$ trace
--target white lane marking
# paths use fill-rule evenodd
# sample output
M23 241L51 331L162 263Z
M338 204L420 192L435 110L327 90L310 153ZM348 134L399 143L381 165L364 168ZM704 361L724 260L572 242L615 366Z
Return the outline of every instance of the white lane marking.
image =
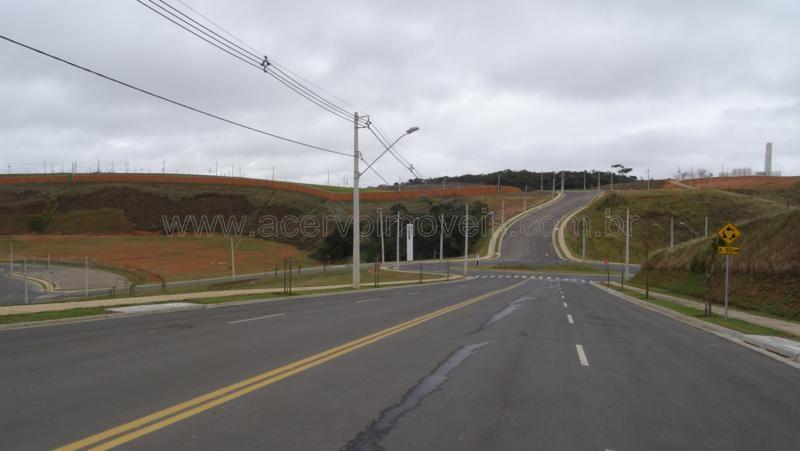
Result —
M580 362L582 366L587 366L588 368L589 364L586 355L583 348L581 344L576 344L576 348Z
M256 317L239 320L233 321L228 322L227 324L234 324L256 320L273 318L283 316L286 314L284 313L278 313L276 314L272 314Z
M520 276L519 275L515 275L514 278L519 278Z
M495 278L495 275L492 275L488 277L491 279Z
M567 318L569 323L572 324L574 324L574 322L573 318L571 314L567 314Z
M569 305L565 302L563 302L563 305L566 309L568 306Z
M565 299L565 297L562 293L561 298L564 299Z
M411 292L405 293L408 295L415 295L421 293L418 291L414 291L416 292Z
M365 299L356 301L354 302L355 304L369 302L377 301L383 299L381 298L368 298L370 299Z

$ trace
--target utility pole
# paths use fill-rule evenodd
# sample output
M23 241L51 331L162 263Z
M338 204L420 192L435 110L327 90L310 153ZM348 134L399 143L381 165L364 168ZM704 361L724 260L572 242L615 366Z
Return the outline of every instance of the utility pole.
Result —
M230 243L230 250L231 270L232 280L236 280L235 259L235 248L233 240L233 237L229 237Z
M464 244L465 248L464 252L463 275L466 276L468 267L468 239L469 227L468 229L469 223L469 207L467 203L465 206L464 237Z
M218 161L215 161L215 170L214 175L217 176L218 176Z
M597 175L597 191L599 194L600 190L601 182L600 176L600 172L598 172Z
M84 283L85 281L84 287L84 291L85 297L89 297L88 267L88 256L85 256L85 260Z
M613 172L610 172L610 191L613 191Z
M543 173L540 173L540 191L543 191Z
M272 180L274 183L275 179L275 166L272 166Z
M500 176L498 173L497 180L497 191L499 194L500 190Z
M505 222L504 213L504 200L505 199L501 200L501 224Z
M27 304L29 303L29 294L28 290L27 273L27 257L23 258L23 268L24 290L24 303Z
M561 171L561 192L563 195L565 187L565 185L564 187L565 177L565 172L563 171Z
M647 169L647 189L649 192L650 188L650 171L651 170Z
M162 174L165 174L165 159L166 158L162 159ZM99 168L98 171L99 173Z
M556 174L554 171L552 174L552 194L554 198L555 196Z
M627 278L629 271L630 244L630 214L629 209L626 209L625 247L625 265L623 278Z
M359 168L359 156L358 143L359 115L356 111L354 114L354 151L353 155L354 159L353 182L353 250L352 263L352 285L353 289L360 289L360 224L359 217L360 213L359 196L359 179L360 175Z
M583 184L583 189L585 192L586 188L586 184L587 172L585 169L584 173Z
M674 246L674 218L672 217L670 217L670 248L673 248Z
M583 227L582 234L582 261L584 261L585 263L586 257L586 218L584 215L582 222Z
M382 215L382 210L378 208L379 218L379 230L381 242L381 262L384 267L385 265L385 258L384 235L384 227Z
M444 221L444 216L442 212L440 219L441 218L440 236L439 251L439 257L440 261L443 261L443 243Z
M395 269L399 269L400 255L400 212L399 208L397 212L396 235L396 265Z

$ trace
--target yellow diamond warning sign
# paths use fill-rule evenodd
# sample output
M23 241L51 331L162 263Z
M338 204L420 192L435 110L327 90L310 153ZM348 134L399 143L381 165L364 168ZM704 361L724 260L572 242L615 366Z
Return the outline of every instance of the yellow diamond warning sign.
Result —
M738 238L742 235L742 232L731 223L727 223L717 232L718 236L727 244L731 244Z

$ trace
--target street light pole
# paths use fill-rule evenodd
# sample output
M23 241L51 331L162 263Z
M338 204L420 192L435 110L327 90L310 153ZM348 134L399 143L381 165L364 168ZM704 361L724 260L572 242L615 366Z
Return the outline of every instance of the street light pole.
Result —
M399 269L400 255L400 210L398 209L397 213L396 236L396 265L395 269Z
M384 267L385 265L385 257L384 234L384 227L382 215L382 209L378 209L379 215L379 230L381 241L381 262Z
M469 219L469 206L467 203L465 206L464 237L465 240L464 243L465 247L464 256L463 271L463 275L466 276L468 269L468 241L469 223L468 225Z
M443 243L444 221L444 216L442 212L441 217L440 237L439 250L439 257L440 261L443 261Z
M627 278L629 271L630 244L630 218L629 209L626 209L626 221L625 244L625 259L624 278Z
M354 116L354 168L353 191L353 262L352 283L353 289L360 289L360 217L359 194L359 182L360 176L368 170L403 137L419 130L419 127L410 127L406 132L385 148L383 152L364 169L363 173L359 169L359 164L360 154L358 148L359 113L355 111ZM399 268L399 210L398 213L398 249L397 264ZM398 191L400 186L398 182Z
M357 111L354 114L354 151L353 155L354 159L353 184L353 227L352 270L352 289L360 289L360 223L359 219L360 215L359 195L359 180L360 176L359 165L358 134L359 124L359 115Z

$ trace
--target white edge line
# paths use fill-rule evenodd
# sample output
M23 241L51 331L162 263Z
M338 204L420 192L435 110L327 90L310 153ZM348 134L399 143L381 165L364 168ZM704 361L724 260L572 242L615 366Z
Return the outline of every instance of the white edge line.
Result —
M380 298L372 298L360 300L353 302L356 304L368 302L371 302L381 300L382 298L378 297Z
M588 368L589 364L586 355L583 348L581 344L576 344L576 348L580 362L582 366L587 366Z
M574 322L573 318L571 314L567 314L567 318L569 323L572 324L574 324Z
M251 321L255 320L272 318L277 317L283 316L286 314L284 313L278 313L276 314L265 315L263 316L250 318L239 320L227 322L227 324L234 324Z
M568 306L569 305L565 302L563 302L563 305L566 309Z

